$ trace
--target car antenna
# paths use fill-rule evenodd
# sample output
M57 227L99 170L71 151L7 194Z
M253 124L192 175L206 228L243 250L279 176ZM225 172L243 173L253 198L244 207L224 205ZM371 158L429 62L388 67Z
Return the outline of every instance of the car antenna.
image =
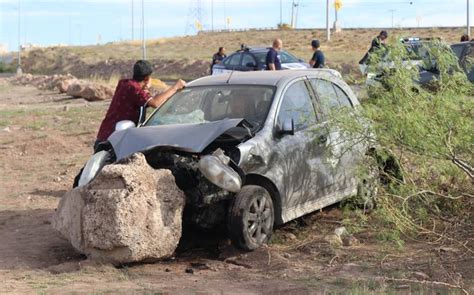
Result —
M229 82L234 72L234 69L233 69L228 78L226 82L226 84L229 84Z

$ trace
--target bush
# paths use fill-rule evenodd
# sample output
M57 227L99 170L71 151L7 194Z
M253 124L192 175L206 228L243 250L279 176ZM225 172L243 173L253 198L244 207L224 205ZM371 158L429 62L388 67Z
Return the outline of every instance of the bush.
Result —
M10 73L14 72L14 68L11 64L7 64L1 61L0 62L0 73Z
M361 111L372 123L370 129L360 121L346 114L335 115L335 121L343 133L370 141L376 139L379 151L387 151L398 159L402 169L404 182L392 182L392 185L380 187L379 191L377 213L371 217L379 222L370 223L383 233L379 238L383 240L399 240L400 236L414 238L424 237L439 242L457 242L455 230L448 230L459 222L472 225L472 210L474 190L472 184L474 173L473 167L474 135L473 129L474 115L473 87L459 67L457 59L446 44L439 42L428 48L429 55L439 71L439 78L434 81L436 87L427 89L415 84L419 74L417 67L407 67L408 51L399 43L393 43L383 57L391 61L390 68L379 63L382 59L381 53L373 57L371 66L386 73L380 86L372 89L370 98L365 101ZM457 243L466 248L461 242Z

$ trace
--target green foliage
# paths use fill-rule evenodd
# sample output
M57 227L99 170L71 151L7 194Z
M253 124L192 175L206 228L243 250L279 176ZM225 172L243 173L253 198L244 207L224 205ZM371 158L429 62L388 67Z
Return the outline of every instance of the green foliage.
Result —
M371 89L371 96L364 104L360 112L373 123L370 126L350 115L334 114L334 120L345 133L356 138L365 138L367 142L373 142L375 137L378 151L388 152L398 159L402 167L404 182L396 181L379 189L377 214L371 216L379 222L374 224L380 225L377 238L382 241L391 241L402 247L404 236L414 237L421 235L440 237L433 226L438 218L445 220L462 212L466 212L465 216L469 221L472 193L474 134L474 99L469 95L474 92L472 85L458 65L458 61L447 45L440 42L434 42L424 48L427 52L424 62L425 67L431 66L439 70L439 75L429 87L423 87L416 83L419 77L419 69L410 62L410 54L401 43L391 43L386 51L380 51L372 56L369 71L383 74L379 84Z
M14 72L14 67L11 65L7 64L2 61L0 61L0 73L10 73Z

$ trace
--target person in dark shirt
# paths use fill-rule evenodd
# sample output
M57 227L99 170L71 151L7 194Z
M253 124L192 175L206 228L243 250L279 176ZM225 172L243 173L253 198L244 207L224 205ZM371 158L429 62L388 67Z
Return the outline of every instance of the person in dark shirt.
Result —
M314 52L312 57L309 63L313 68L324 68L325 64L325 57L323 53L320 49L320 41L318 40L312 40L311 45Z
M133 70L133 79L123 79L119 81L113 97L105 117L102 122L98 132L97 139L94 145L95 152L100 143L106 141L110 135L114 132L115 126L119 121L126 120L132 121L137 125L139 119L141 106L150 106L156 108L166 101L179 90L183 88L186 83L180 79L174 85L158 95L152 96L148 90L150 81L150 77L153 71L152 66L148 61L140 60L135 63Z
M374 52L383 48L385 48L385 41L388 37L388 33L385 31L381 31L379 35L375 38L372 40L370 49L368 51L364 56L359 62L359 64L364 65L366 65L369 61L370 63L370 54L374 53Z
M211 74L212 76L213 66L216 64L218 64L222 62L222 61L226 56L225 52L225 48L223 47L219 47L218 52L214 54L212 58L211 69Z
M279 52L281 49L283 44L281 39L275 39L273 42L272 48L270 48L266 56L266 69L272 71L276 70L280 70L282 69L281 64L281 58Z

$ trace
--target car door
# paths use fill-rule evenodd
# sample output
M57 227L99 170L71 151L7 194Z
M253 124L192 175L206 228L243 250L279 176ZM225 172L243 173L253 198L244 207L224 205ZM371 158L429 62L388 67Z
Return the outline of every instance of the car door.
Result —
M330 193L335 194L350 190L354 184L354 177L357 160L361 147L359 144L355 144L353 139L344 134L340 129L335 122L338 116L342 116L346 114L345 112L353 110L353 106L347 94L341 88L330 81L322 79L310 78L311 85L317 96L323 115L323 120L328 130L329 135L326 147L327 151L324 163L332 173L332 177L333 185Z
M239 70L242 71L255 71L257 68L257 63L255 59L252 55L248 53L244 53L242 56L241 62Z
M283 210L287 220L300 216L305 213L311 212L311 210L306 210L303 205L316 199L326 194L326 190L331 184L330 175L322 168L320 160L323 156L324 152L324 146L327 139L327 131L323 128L318 128L318 118L316 115L312 97L309 91L309 85L306 79L302 79L295 82L288 86L283 95L275 121L276 126L282 126L286 120L293 120L294 128L294 135L289 134L281 136L277 134L275 136L275 150L278 157L278 161L281 169L280 174L283 180L283 185L284 189L282 203ZM321 169L313 169L318 165Z

